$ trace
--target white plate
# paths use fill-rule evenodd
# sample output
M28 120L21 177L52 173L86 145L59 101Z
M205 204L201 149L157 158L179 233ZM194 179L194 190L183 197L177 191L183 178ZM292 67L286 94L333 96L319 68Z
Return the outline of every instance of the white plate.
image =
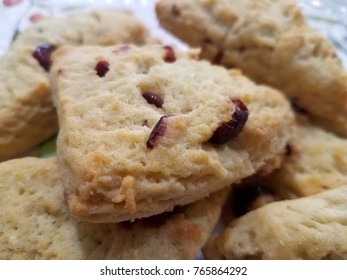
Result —
M58 16L69 10L77 9L112 8L120 8L128 10L134 13L149 29L154 37L160 38L164 44L174 44L183 49L187 48L187 46L162 29L157 22L154 10L154 6L155 0L31 0L0 0L0 56L6 52L15 34L24 30L26 27L42 17L49 16ZM335 45L338 54L347 69L347 5L346 0L328 0L297 0L304 13L312 27L319 31ZM54 139L41 146L39 155L51 154L55 150ZM203 258L200 253L198 259Z
M4 53L9 46L15 33L22 31L29 25L43 17L48 16L58 16L68 11L76 9L113 8L119 8L130 11L138 17L148 28L154 37L161 39L164 44L174 44L180 48L187 48L185 44L178 40L161 28L160 28L155 15L154 8L155 0L34 0L30 1L26 0L1 0L0 11L0 56ZM3 2L19 2L10 6L6 6Z
M116 7L132 11L151 31L153 35L161 39L164 44L175 44L179 47L184 48L187 46L160 28L155 16L154 9L155 0L30 0L0 0L0 56L4 53L9 46L15 33L23 30L33 21L37 20L43 16L57 16L69 10L81 8L87 9L111 7ZM347 0L297 0L312 27L319 31L335 45L338 55L347 69Z

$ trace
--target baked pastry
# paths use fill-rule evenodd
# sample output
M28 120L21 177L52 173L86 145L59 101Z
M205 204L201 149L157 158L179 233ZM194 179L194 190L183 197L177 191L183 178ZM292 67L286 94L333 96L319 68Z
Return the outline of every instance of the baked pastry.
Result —
M71 213L79 219L94 222L116 222L144 217L171 210L174 206L190 203L263 169L271 170L279 166L285 152L285 146L291 137L294 127L294 119L290 106L282 94L270 88L256 85L237 71L228 71L224 68L194 59L195 53L183 53L169 46L154 45L141 47L130 45L120 45L113 47L67 47L57 50L53 55L51 79L54 96L57 106L60 124L60 130L57 146L59 163Z
M219 252L227 259L334 259L347 259L347 220L346 216L347 206L347 187L344 185L337 188L311 196L297 199L275 202L266 205L248 213L232 222L224 231L218 241Z
M52 101L48 77L48 71L50 67L50 53L59 46L67 44L74 45L89 44L110 45L123 42L130 42L142 45L148 38L147 32L143 25L133 16L126 12L115 10L100 10L98 11L77 11L60 18L46 18L30 27L17 37L6 54L0 60L0 161L16 156L36 146L56 133L58 129L56 112Z
M269 203L279 200L277 194L271 189L260 183L262 177L260 173L256 175L245 179L239 184L232 186L223 208L221 216L215 229L202 248L202 252L205 259L216 260L225 258L218 248L220 236L224 229L233 221L239 217L244 215L249 212L264 206Z
M0 183L0 224L0 259L143 259L194 259L209 235L218 219L227 190L223 190L208 197L185 207L177 208L172 212L136 221L116 224L101 224L78 222L70 215L66 204L55 158L38 159L30 157L6 161L0 164L0 175L2 179Z
M273 189L282 199L286 199L312 195L347 183L347 140L326 131L314 125L305 118L297 118L299 123L296 135L288 147L288 156L281 167L269 175L261 179L263 184Z
M224 0L159 0L156 7L158 18L162 26L192 46L202 48L202 57L231 68L235 67L240 69L248 76L257 82L273 86L283 91L293 103L295 107L306 112L311 119L328 129L347 137L347 74L338 58L332 45L308 25L298 6L292 0L238 0L234 1Z

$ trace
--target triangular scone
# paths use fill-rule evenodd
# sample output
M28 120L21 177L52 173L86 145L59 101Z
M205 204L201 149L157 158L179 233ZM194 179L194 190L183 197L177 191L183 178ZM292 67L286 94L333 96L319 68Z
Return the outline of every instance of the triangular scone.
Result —
M347 259L347 187L344 185L338 188L307 197L291 200L275 202L266 205L248 213L232 222L224 231L218 241L219 251L225 258L230 259Z
M307 112L310 117L326 128L347 137L347 74L338 58L332 45L308 25L295 1L287 0L198 0L194 1L186 0L159 0L156 9L160 24L184 41L195 47L202 47L202 57L231 68L235 67L241 69L247 75L258 82L268 84L281 90L291 99L294 104Z
M54 53L51 80L60 122L60 131L58 139L58 160L71 211L78 219L96 222L114 222L144 217L170 210L175 206L187 204L202 198L211 193L251 175L265 167L269 171L278 166L285 152L285 147L293 132L294 118L288 102L282 94L270 88L256 85L237 71L229 71L219 66L212 66L209 62L197 60L189 54L177 50L169 46L154 45L141 47L130 45L120 45L113 47L64 47Z
M145 259L194 259L214 227L218 219L222 204L227 194L227 190L223 190L193 204L177 209L172 212L132 222L113 224L99 224L83 222L78 222L70 215L66 204L55 158L40 159L36 158L21 158L0 163L0 209L0 259Z
M58 129L56 112L52 101L48 77L48 73L50 61L50 53L56 48L62 45L76 45L87 44L110 45L125 42L131 42L137 44L144 44L148 38L147 31L140 21L127 12L109 9L111 10L87 11L78 11L70 13L63 17L43 19L26 30L18 36L11 46L9 50L0 60L0 161L10 158L29 150L56 133Z
M326 131L314 125L305 118L300 117L298 120L298 126L297 133L288 147L288 157L280 168L261 180L263 184L270 187L283 199L312 195L347 183L347 140Z

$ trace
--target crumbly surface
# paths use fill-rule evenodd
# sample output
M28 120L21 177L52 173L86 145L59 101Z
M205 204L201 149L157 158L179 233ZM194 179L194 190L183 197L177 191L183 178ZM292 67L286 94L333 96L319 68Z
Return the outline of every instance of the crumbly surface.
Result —
M313 260L326 259L347 259L347 219L346 215L347 207L347 188L345 185L334 189L311 196L292 200L273 202L248 213L234 221L225 229L218 242L220 252L226 259L283 259L287 260L294 259L309 259Z
M64 198L64 191L61 183L55 158L40 159L36 158L21 158L0 163L0 175L2 179L0 183L0 259L39 259L43 260L52 259L194 259L211 232L219 216L222 204L226 196L226 189L188 206L177 209L172 213L140 220L132 223L106 224L98 224L82 222L77 222L70 214Z
M289 147L290 151L288 156L281 167L270 175L262 179L264 184L274 189L277 194L284 199L299 197L304 196L309 196L347 183L347 140L326 131L309 122L306 118L300 118L297 133Z
M68 197L71 212L80 219L95 222L114 222L148 216L170 210L175 206L189 203L253 174L263 168L268 171L279 166L284 153L285 146L292 134L294 126L294 118L288 103L281 93L264 86L257 86L237 71L229 71L204 61L198 61L188 54L172 49L176 59L173 63L164 61L169 53L163 46L157 45L141 47L119 45L121 46L103 48L99 47L62 48L54 53L51 79L60 121L60 133L58 139L58 159ZM239 135L222 145L211 144L209 140L221 123L229 121L237 108L231 99L239 99L248 106L249 118ZM147 143L155 126L164 115L165 130L155 139L154 147L148 148ZM147 102L143 93L154 93L163 103L161 108ZM96 66L100 61L107 62L109 70L103 77L97 75Z
M292 0L240 0L236 1L222 0L199 0L195 1L183 0L161 0L157 2L156 11L161 25L184 41L195 47L202 47L202 57L231 68L235 67L241 69L247 75L258 82L268 84L281 90L294 102L307 112L314 121L328 129L347 137L347 75L332 46L328 41L308 26L298 6Z
M56 133L58 129L56 112L52 100L47 71L41 67L37 60L33 57L33 53L39 45L48 44L57 47L61 45L79 45L87 44L110 45L123 42L131 42L142 45L147 39L147 32L142 24L129 13L116 10L100 10L90 12L82 11L69 14L62 18L46 18L30 27L17 37L6 54L0 60L0 161L13 157L32 148Z

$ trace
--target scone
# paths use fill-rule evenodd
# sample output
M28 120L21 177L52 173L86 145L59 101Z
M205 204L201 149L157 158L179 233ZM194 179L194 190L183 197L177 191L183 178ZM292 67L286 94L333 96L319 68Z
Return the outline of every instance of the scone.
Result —
M161 25L192 46L202 48L202 57L231 68L235 67L240 69L248 76L257 82L271 85L283 91L293 103L297 107L304 111L315 121L326 128L347 137L347 75L332 46L328 41L308 26L298 6L292 0L233 0L161 0L157 3L156 10Z
M228 226L223 233L218 241L220 253L227 259L309 259L313 260L318 259L347 259L347 186L345 185L334 189L311 196L292 200L274 202L259 208L237 219Z
M130 45L121 45L113 47L67 47L57 50L53 55L51 82L59 116L60 128L57 146L59 163L71 213L79 219L94 222L116 222L144 217L170 210L175 206L190 203L253 174L264 168L268 171L278 167L285 152L285 146L291 137L294 127L294 119L290 106L282 94L270 88L256 85L237 71L228 71L224 68L194 58L196 52L182 53L169 46L154 45L141 47Z
M48 77L48 73L50 66L50 54L56 48L64 44L75 45L87 44L110 45L125 42L130 42L142 45L148 38L148 34L142 23L129 13L116 10L100 10L98 11L83 11L75 12L59 18L46 18L30 27L17 37L6 54L0 60L0 161L13 157L32 148L56 133L58 129L56 112L52 100Z
M268 176L266 176L261 180L263 184L270 187L283 199L312 195L342 185L347 184L347 140L326 131L314 125L305 118L301 117L297 119L299 123L297 133L288 148L288 156L281 167Z
M64 192L61 183L55 158L40 159L36 158L21 158L0 163L0 175L2 179L0 183L0 259L39 259L43 260L52 259L194 259L213 228L218 218L227 190L223 190L204 199L182 208L177 208L172 212L136 221L116 224L101 224L78 222L70 216L64 197Z
M279 200L276 192L260 183L261 174L257 174L257 175L247 178L237 185L233 185L225 202L223 207L221 216L215 229L202 248L202 252L205 259L215 260L220 259L225 259L218 248L219 236L227 226L230 223L239 217L244 215L249 212L264 206L269 203Z

